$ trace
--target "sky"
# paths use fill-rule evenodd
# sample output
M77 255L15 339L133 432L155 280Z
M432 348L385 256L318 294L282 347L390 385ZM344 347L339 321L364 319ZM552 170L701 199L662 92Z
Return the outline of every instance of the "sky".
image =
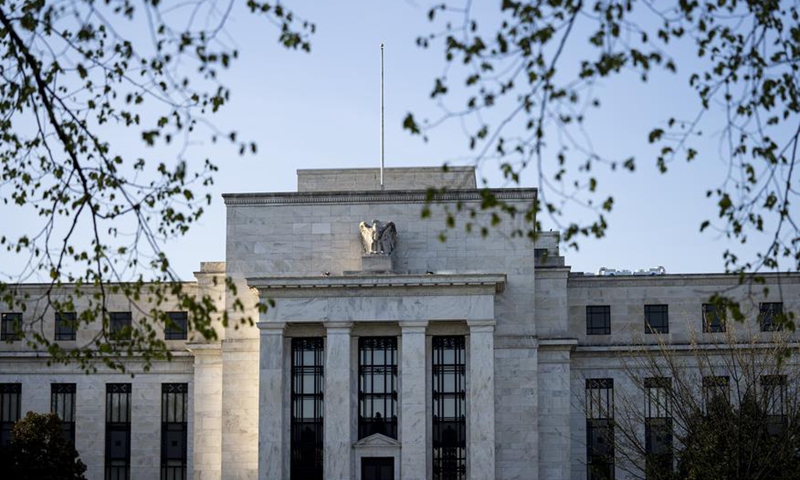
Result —
M225 210L222 193L295 191L297 169L378 167L380 163L380 44L385 43L385 162L387 167L459 165L471 165L467 139L458 123L445 124L431 132L427 143L401 129L402 120L409 111L420 117L434 117L437 111L429 96L433 79L444 71L442 46L424 50L416 46L416 38L432 31L427 16L429 4L421 0L349 0L318 2L303 0L287 3L298 15L316 23L311 54L287 50L277 44L277 29L236 7L226 25L230 39L240 51L240 58L221 78L232 90L231 102L211 120L216 125L258 142L258 154L240 157L233 150L201 140L193 147L207 153L219 167L211 192L214 199L206 213L184 237L170 241L164 246L178 275L190 280L202 261L217 261L225 259ZM702 220L715 217L715 206L704 197L707 189L722 181L724 168L714 148L719 139L709 138L710 155L690 164L676 163L665 176L657 171L647 132L654 126L662 125L673 112L688 113L698 106L684 76L662 74L644 84L631 75L597 86L605 107L586 125L597 149L613 155L637 155L639 166L635 174L598 172L602 195L614 195L615 207L608 217L609 229L605 239L581 239L578 251L562 246L567 265L577 272L596 272L602 267L632 270L662 266L670 273L724 272L722 252L731 245L724 236L714 233L698 233ZM492 187L516 186L503 181L495 163L480 164L478 174ZM531 167L521 175L520 187L536 186L537 172ZM544 218L544 230L559 229L553 221ZM5 257L6 272L16 259ZM119 144L126 142L125 132L119 132ZM579 57L579 48L567 53ZM481 2L482 9L495 2ZM756 238L746 248L759 244Z

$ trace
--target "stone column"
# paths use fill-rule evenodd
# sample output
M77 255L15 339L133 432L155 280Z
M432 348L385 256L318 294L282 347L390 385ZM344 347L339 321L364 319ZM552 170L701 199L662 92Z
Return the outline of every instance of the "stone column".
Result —
M288 473L284 468L284 436L288 434L288 425L284 425L283 403L284 395L284 322L260 322L256 324L260 330L259 411L259 435L258 478L282 480L288 478Z
M325 324L327 331L324 372L324 459L323 472L326 480L351 480L352 468L351 407L351 332L352 322L331 322Z
M402 443L401 454L401 480L419 480L427 478L427 463L430 455L426 444L427 434L426 387L426 328L428 322L424 321L399 322L402 330L401 391L401 412L400 439Z
M494 399L494 320L469 320L468 324L470 329L469 372L469 388L468 447L467 454L469 479L484 479L495 478L495 422Z
M222 448L222 364L221 345L216 343L194 343L187 346L194 356L194 363L193 452L193 478L197 480L221 480Z

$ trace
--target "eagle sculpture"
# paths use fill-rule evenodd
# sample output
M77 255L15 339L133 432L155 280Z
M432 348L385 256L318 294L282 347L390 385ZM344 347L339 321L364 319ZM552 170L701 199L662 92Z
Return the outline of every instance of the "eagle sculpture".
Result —
M382 223L377 220L373 220L371 225L363 221L359 225L361 234L363 247L366 254L375 255L388 255L392 253L396 245L397 234L395 224L392 222Z

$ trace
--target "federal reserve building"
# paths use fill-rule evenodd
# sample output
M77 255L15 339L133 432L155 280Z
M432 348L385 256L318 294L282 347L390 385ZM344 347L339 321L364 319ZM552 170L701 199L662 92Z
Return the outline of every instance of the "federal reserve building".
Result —
M46 353L35 351L14 332L13 323L37 314L43 318L42 334L66 348L89 340L103 327L63 322L78 313L47 310L43 284L16 285L30 306L23 311L3 311L0 350L0 442L10 443L12 425L29 411L57 413L87 468L86 477L95 480L378 480L584 480L644 478L647 471L630 464L621 433L627 410L642 413L637 429L647 452L667 451L672 444L675 413L662 394L675 386L668 362L700 378L697 399L715 392L735 399L738 375L723 371L729 351L786 345L788 375L765 374L758 388L787 400L795 393L796 336L772 320L800 311L800 274L765 274L757 287L728 274L679 274L657 267L659 245L636 246L653 252L653 268L574 273L559 246L558 232L540 232L535 240L524 234L532 225L519 215L496 222L481 208L490 196L521 213L532 208L536 189L515 188L486 190L478 187L473 167L300 170L295 192L223 194L227 212L225 260L199 259L195 278L184 286L212 298L231 321L216 324L218 339L208 342L185 327L190 313L165 302L173 327L155 333L168 343L173 358L141 370L135 356L125 360L134 376L102 368L89 376L74 364L49 365ZM119 295L108 298L111 323L135 328L144 310L136 301ZM735 320L710 299L720 292L740 302L742 319ZM650 354L655 369L667 354L661 374L646 370ZM696 351L707 351L708 364L696 361ZM271 301L275 304L262 312L255 305ZM674 462L665 452L658 461Z

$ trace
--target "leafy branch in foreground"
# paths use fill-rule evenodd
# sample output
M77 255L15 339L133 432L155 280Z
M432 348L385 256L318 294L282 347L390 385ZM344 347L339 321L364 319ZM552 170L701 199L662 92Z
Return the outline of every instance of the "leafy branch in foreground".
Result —
M16 325L17 333L33 346L46 348L56 362L80 359L82 368L91 369L98 354L109 367L125 370L116 354L140 355L148 368L152 359L168 357L167 345L155 335L156 325L163 325L165 301L191 312L189 328L205 337L215 337L211 322L215 303L181 284L162 249L163 241L184 234L203 213L212 196L208 192L217 166L190 150L191 141L199 136L227 141L241 154L255 153L257 144L239 139L235 131L223 132L207 120L230 99L230 92L219 77L238 58L238 51L226 42L225 25L235 2L193 1L170 5L153 0L140 3L129 0L90 1L0 0L0 188L5 208L17 208L36 221L3 229L0 242L7 252L28 257L27 267L0 280L0 299L11 310L25 310L33 300L18 288L17 283L43 273L50 281L39 295L53 312L69 312L81 305L80 324L101 323L103 327L91 340L67 351L48 340L41 329L42 312ZM310 51L309 37L316 28L279 5L249 0L246 8L278 27L280 43L290 49ZM109 328L109 299L114 294L148 305L139 324L121 342ZM123 130L131 144L114 146L107 138Z
M409 112L402 126L412 134L426 137L441 124L456 121L468 128L468 143L477 165L495 162L508 181L518 182L525 169L536 169L540 199L525 216L538 219L528 228L534 236L543 212L564 232L563 239L576 249L580 237L603 237L608 227L606 216L614 207L614 196L599 197L600 176L596 172L601 169L634 171L641 160L630 155L611 158L595 150L586 123L591 114L601 106L602 85L634 73L645 83L656 70L679 74L696 93L697 111L685 119L672 112L663 112L663 124L652 126L645 140L659 149L653 161L663 174L675 160L706 161L713 155L699 152L703 129L719 137L720 183L708 183L707 195L715 203L719 218L701 222L700 231L713 228L739 244L751 241L754 234L767 234L771 241L753 258L740 258L732 247L723 253L726 269L742 274L742 280L752 280L751 272L789 270L800 271L800 238L796 216L791 207L798 199L796 164L800 124L800 32L798 2L723 0L661 3L650 0L593 1L575 0L501 1L498 24L483 25L471 0L438 4L428 12L439 32L418 38L420 47L442 46L447 66L445 73L435 79L430 95L443 112L436 118L421 121ZM587 222L566 219L565 208L576 204L593 213ZM692 52L681 57L669 54L677 51Z

